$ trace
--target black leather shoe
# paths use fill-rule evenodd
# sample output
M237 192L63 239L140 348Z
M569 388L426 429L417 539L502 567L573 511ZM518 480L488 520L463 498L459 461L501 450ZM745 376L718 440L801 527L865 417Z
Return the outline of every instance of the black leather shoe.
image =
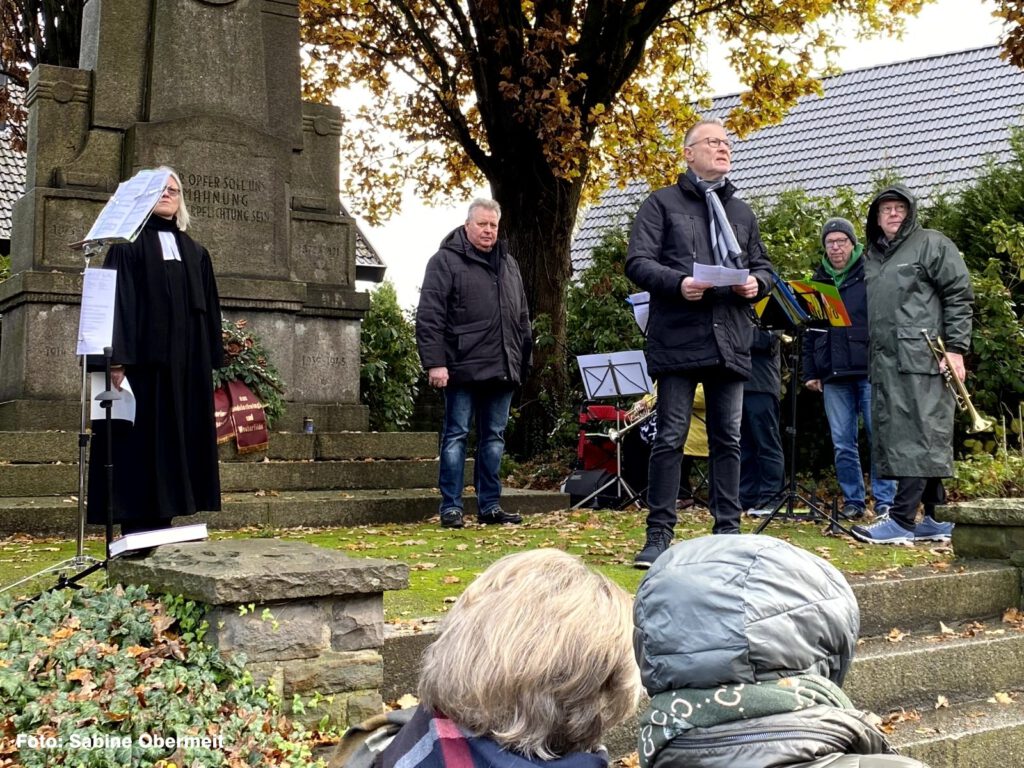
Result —
M672 542L673 534L669 529L658 526L648 528L644 548L637 554L634 560L634 567L640 569L649 569L663 552L668 549Z
M459 529L463 528L464 524L462 511L456 508L443 510L440 514L441 528Z
M495 507L485 513L478 514L477 519L480 524L488 525L503 524L521 524L523 520L521 514L506 512L499 507Z

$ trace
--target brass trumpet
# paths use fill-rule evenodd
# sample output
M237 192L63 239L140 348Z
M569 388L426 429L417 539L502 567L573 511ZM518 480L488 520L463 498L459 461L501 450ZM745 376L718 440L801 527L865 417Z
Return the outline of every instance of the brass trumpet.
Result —
M968 413L972 422L968 429L969 433L989 432L993 429L995 421L981 415L976 409L964 384L953 371L949 356L941 337L932 338L926 330L921 330L944 378L945 384L953 396L958 408Z
M627 412L623 419L626 426L620 429L609 429L604 436L614 443L619 442L626 433L634 428L648 421L655 413L654 407L657 400L656 394L648 394L637 401Z

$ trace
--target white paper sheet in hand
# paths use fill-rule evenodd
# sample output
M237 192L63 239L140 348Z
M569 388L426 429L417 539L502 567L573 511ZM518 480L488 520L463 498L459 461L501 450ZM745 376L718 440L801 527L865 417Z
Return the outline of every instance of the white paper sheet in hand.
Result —
M111 418L124 420L134 423L136 408L136 400L127 377L122 381L122 389L118 392L120 399L112 401ZM105 391L105 373L94 372L90 374L90 399L91 405L90 412L92 421L105 420L105 414L100 402L94 398Z
M742 285L746 282L749 275L749 269L734 269L716 265L708 265L696 263L694 267L694 278L700 282L709 283L714 286L725 286Z

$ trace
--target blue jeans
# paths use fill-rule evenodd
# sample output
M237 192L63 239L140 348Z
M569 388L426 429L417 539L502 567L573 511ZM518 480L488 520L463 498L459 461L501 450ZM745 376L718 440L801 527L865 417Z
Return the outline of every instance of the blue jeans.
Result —
M851 504L863 509L865 505L865 487L858 446L858 415L862 417L869 447L871 443L871 388L867 377L834 382L827 382L823 384L824 405L833 441L837 479L846 504ZM892 504L896 493L897 481L879 478L872 458L871 475L871 487L876 506Z
M499 505L501 492L499 470L504 448L504 434L514 389L508 383L489 383L449 384L445 389L445 413L441 440L439 486L442 498L439 510L463 509L462 491L470 421L475 415L477 441L474 480L477 496L479 513L488 512Z
M709 502L715 521L712 533L738 533L741 510L738 498L740 469L740 428L742 409L743 383L726 373L716 369L701 369L659 376L657 409L658 429L650 455L647 528L662 527L673 530L677 521L676 502L679 489L683 448L689 427L695 388L699 381L704 383L709 451L710 483Z

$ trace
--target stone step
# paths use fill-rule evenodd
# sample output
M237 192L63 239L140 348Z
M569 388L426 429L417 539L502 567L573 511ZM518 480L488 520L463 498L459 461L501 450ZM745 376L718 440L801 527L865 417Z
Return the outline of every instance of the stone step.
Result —
M222 462L220 466L222 492L266 490L301 490L429 488L437 485L438 461L434 459L392 460ZM76 464L14 464L0 465L0 497L53 496L74 493L78 487L78 468ZM466 478L472 478L472 461L467 461Z
M894 730L888 738L904 754L935 768L999 768L1024 765L1024 694L1015 691L1014 700L1007 703L998 703L984 699L965 702L937 709L933 708L908 711L902 721L893 723Z
M221 511L176 519L177 524L204 522L212 529L232 530L247 527L283 528L344 526L425 521L438 513L439 493L431 488L396 490L390 489L331 491L224 492ZM22 534L73 537L77 532L77 500L71 494L60 497L0 497L0 535ZM565 509L568 505L568 496L555 492L503 489L502 508L526 515ZM476 495L466 494L466 514L476 513ZM100 535L102 528L89 525L86 532Z
M438 456L438 435L433 432L386 433L370 432L320 432L313 434L294 432L272 432L267 451L239 455L232 442L220 446L220 461L225 462L236 461L257 462L267 459L289 461L380 459L429 459ZM0 463L27 464L77 463L79 454L77 432L0 432Z
M938 632L938 621L950 621L1000 615L1006 608L1021 605L1021 578L1018 569L1002 563L978 561L966 566L955 564L945 570L928 567L899 569L887 574L852 575L849 580L860 606L862 637L884 634L896 627L903 630L924 628L931 632Z
M894 643L887 636L861 640L850 672L843 687L857 707L881 713L899 707L931 708L943 697L950 702L989 698L994 692L1024 689L1024 632L994 618L984 622L944 622L956 635L941 635L937 625L932 633L909 633ZM975 631L974 636L963 636Z

